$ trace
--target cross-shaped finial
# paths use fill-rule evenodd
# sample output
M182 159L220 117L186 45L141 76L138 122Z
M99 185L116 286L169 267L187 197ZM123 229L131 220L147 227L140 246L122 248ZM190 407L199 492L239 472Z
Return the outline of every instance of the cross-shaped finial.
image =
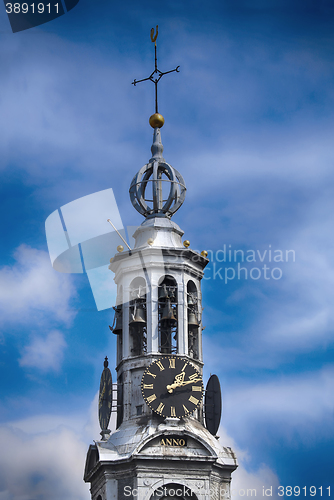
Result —
M155 113L158 113L158 96L157 91L158 83L162 77L166 74L173 72L179 72L179 67L181 66L177 66L175 69L165 72L161 72L157 67L157 48L156 41L158 34L158 24L156 27L156 34L154 34L154 28L151 29L151 41L156 44L155 45L155 68L153 72L152 72L150 76L144 79L138 80L135 79L132 83L135 87L137 83L138 83L149 80L152 81L155 85Z

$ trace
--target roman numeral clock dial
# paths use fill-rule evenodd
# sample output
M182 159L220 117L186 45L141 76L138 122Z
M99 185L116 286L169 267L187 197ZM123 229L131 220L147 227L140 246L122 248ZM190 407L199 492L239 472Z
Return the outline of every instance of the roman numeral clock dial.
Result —
M190 414L200 405L203 395L203 383L201 375L195 367L185 359L174 356L165 356L154 362L146 369L143 375L141 385L141 389L144 400L151 409L158 414L165 417L176 417L180 418Z

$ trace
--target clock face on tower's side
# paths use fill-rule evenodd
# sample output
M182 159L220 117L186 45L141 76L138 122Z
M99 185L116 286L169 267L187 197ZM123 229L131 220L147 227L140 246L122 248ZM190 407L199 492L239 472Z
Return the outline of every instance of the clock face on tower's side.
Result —
M100 384L99 399L99 420L100 426L102 430L106 430L108 426L110 418L112 407L112 378L110 370L108 367L105 367L102 373Z
M174 356L165 356L154 362L145 370L142 378L141 387L143 398L150 408L158 414L167 417L182 417L190 414L200 405L203 394L203 384L201 375L192 364L185 359Z

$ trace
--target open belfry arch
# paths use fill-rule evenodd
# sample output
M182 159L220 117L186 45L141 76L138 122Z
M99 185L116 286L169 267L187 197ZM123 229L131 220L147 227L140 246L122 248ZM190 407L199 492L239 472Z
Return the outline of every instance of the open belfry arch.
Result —
M156 96L156 113L149 118L153 131L152 157L133 178L130 188L131 204L146 218L134 233L135 244L133 249L124 250L122 244L118 248L118 253L111 259L110 270L114 273L117 290L114 321L111 329L117 338L117 356L116 360L117 390L113 391L110 372L106 358L101 379L99 403L99 417L103 437L88 449L84 479L91 484L91 500L145 500L170 499L217 500L230 498L231 473L237 468L236 457L231 448L221 446L216 435L220 421L221 401L219 381L215 375L211 376L205 391L203 386L202 317L201 282L208 259L205 250L200 254L192 250L187 240L182 243L183 230L170 219L184 201L186 189L182 175L164 160L160 131L165 119L158 113L157 84L162 76L177 69L163 73L157 68L156 35L152 29L151 38L155 45L155 71L147 78L132 83L149 80L155 84ZM117 429L112 434L108 427L111 412L113 408L117 411Z

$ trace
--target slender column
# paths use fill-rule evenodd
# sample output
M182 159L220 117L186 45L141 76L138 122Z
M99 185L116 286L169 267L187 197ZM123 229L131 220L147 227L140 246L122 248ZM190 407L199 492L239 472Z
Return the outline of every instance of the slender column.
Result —
M188 354L187 343L188 345L186 327L187 319L186 310L185 295L184 276L177 276L178 284L178 354L184 355Z
M149 283L147 283L146 309L147 313L146 316L148 317L146 318L147 324L147 354L152 353L152 320L153 314L152 285L152 274L153 273L149 272Z
M201 288L201 284L199 281L198 286L198 308L199 318L201 318L200 325L198 329L198 356L200 361L203 361L202 341L202 297Z
M155 272L151 276L151 309L152 313L151 322L151 352L155 353L159 352L159 339L158 316L158 281L161 275Z
M130 354L129 329L129 288L127 285L125 288L124 286L123 297L123 347L123 359L124 359L128 358Z

